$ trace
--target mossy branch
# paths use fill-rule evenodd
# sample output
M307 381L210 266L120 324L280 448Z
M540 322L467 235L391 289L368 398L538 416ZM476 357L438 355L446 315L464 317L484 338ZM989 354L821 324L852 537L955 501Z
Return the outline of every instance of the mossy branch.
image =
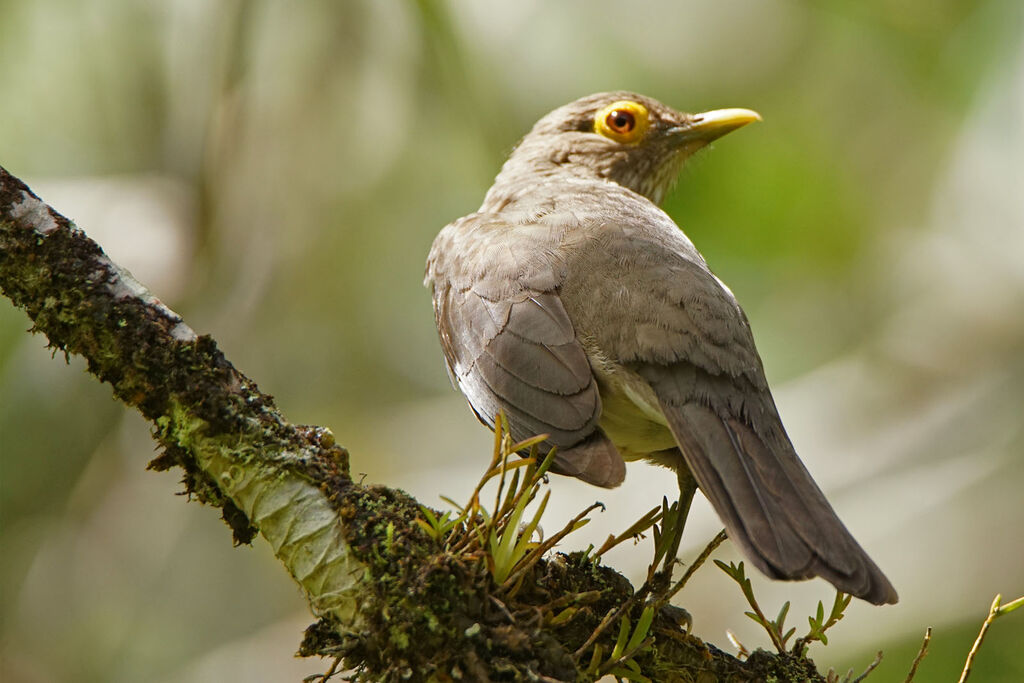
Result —
M479 553L461 554L443 546L440 531L422 523L421 505L399 490L355 484L349 476L348 454L325 428L291 425L279 414L271 398L230 364L209 336L196 334L184 321L111 260L96 243L32 193L21 181L0 168L0 290L32 319L32 331L45 333L53 350L83 356L92 375L112 386L115 397L150 420L162 453L150 464L156 471L181 466L188 494L220 509L237 543L248 543L259 532L302 589L318 622L308 629L300 653L341 657L359 680L587 680L586 666L596 648L627 655L637 679L745 681L765 679L823 680L808 660L785 654L756 653L743 662L687 634L673 608L660 606L653 615L637 600L622 618L645 626L618 652L614 632L629 629L616 624L581 657L574 656L606 615L619 609L634 593L627 580L583 553L544 559L527 554L529 566L516 569L514 601L500 590Z

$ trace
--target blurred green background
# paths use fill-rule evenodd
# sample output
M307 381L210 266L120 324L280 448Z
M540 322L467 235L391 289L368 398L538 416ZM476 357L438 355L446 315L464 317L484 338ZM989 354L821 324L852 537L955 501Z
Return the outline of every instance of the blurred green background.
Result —
M823 667L863 670L881 648L886 658L869 681L902 681L927 625L936 631L918 681L954 680L994 593L1024 595L1024 17L1020 0L623 2L463 2L408 1L0 0L0 163L76 222L198 331L215 336L230 359L271 394L291 421L331 426L365 479L403 487L426 503L467 496L489 452L490 439L446 379L422 272L428 246L441 225L476 208L510 147L544 112L586 93L624 87L689 111L738 106L760 110L766 120L723 139L689 165L666 206L747 309L784 419L801 454L846 522L896 584L903 600L889 609L858 603L814 656ZM155 451L142 419L118 406L77 360L52 359L42 337L26 335L27 318L3 299L0 303L0 677L4 682L298 680L327 664L291 658L309 618L301 596L263 544L235 550L215 512L181 500L176 476L143 471ZM601 541L672 491L672 475L636 464L623 488L609 493L558 478L548 524L553 528L595 498L609 505L566 549ZM727 627L749 648L767 645L727 577L708 567L682 595L698 634L725 647ZM1024 613L997 622L980 655L972 681L1024 681ZM775 584L757 577L754 584L767 612L791 598L794 625L832 590L822 582ZM691 558L719 526L703 500L693 513L682 558ZM607 560L636 578L649 559L649 543L619 550Z

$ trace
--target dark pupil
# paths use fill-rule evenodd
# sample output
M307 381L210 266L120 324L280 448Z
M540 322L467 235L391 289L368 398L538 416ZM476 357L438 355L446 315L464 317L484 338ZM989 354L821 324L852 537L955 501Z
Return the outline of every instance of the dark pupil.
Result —
M633 129L635 122L633 115L629 112L615 110L609 116L611 127L618 132L628 132Z

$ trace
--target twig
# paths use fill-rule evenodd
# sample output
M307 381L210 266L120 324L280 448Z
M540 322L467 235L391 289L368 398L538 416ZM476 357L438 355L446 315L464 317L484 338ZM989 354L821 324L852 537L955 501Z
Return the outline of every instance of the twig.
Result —
M322 674L314 674L303 679L304 683L325 683L337 673L337 669L343 659L340 657L336 657L326 672Z
M701 553L688 568L682 577L666 593L659 601L659 606L668 603L686 584L692 576L706 561L709 557L727 537L726 531L723 529L712 539Z
M564 607L573 603L584 604L592 603L598 600L602 595L602 591L596 590L592 590L583 592L567 594L550 602L545 605L548 609L552 610Z
M786 650L785 645L781 639L781 635L777 633L775 629L771 628L766 628L771 641L776 648L779 654L785 654ZM750 604L755 613L762 624L769 624L769 621L760 608L756 601L750 601Z
M877 654L875 660L867 667L863 673L850 683L859 683L865 679L881 662L884 653L880 650Z
M911 683L915 676L919 665L925 656L929 645L932 633L931 627L927 627L923 641L918 653L913 662L910 670L903 683Z
M653 508L625 531L617 536L610 535L598 551L596 551L595 556L601 556L628 538L634 538L640 535L660 520L662 511L661 506Z
M574 659L578 660L586 650L590 647L609 624L622 612L624 607L631 604L632 596L618 608L609 609L605 616L588 638L573 655Z
M649 592L649 584L645 582L635 593L626 600L616 609L610 609L609 611L581 647L577 649L573 655L574 659L579 659L582 655L597 639L604 630L621 616L625 614Z
M786 653L785 644L782 640L782 636L767 618L760 607L754 595L750 580L745 577L743 561L733 568L731 562L729 567L737 573L731 575L739 584L744 595L753 612L752 616L750 612L745 613L759 623L768 634L773 645L780 655ZM716 560L716 564L725 571L727 567L725 563Z
M963 683L967 680L973 666L974 660L980 648L987 631L995 619L1021 606L1024 602L1024 597L1019 598L1004 606L1000 606L1001 598L1001 594L997 594L993 601L988 615L983 623L979 633L967 657L964 668L958 683Z
M726 629L726 635L731 644L737 649L737 656L740 660L748 658L750 654L750 652L745 646L731 630Z
M515 624L516 620L505 604L497 597L492 595L489 599L495 604L508 620L511 624Z

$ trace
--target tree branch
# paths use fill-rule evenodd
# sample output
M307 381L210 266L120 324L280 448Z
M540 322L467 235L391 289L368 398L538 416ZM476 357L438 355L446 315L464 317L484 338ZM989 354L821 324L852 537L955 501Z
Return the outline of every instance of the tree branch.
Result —
M421 514L417 502L399 490L355 484L349 476L349 457L326 428L289 425L266 395L227 361L209 336L196 334L184 321L105 255L97 244L33 194L22 182L0 168L0 290L32 318L32 331L45 333L52 349L85 357L89 372L111 385L117 398L149 419L162 452L149 466L155 470L182 467L187 491L203 502L220 508L238 543L249 543L258 531L302 589L318 622L309 628L299 653L344 657L345 665L371 680L581 680L591 651L577 661L571 653L585 643L604 615L626 602L633 589L622 576L577 553L536 562L514 599L504 603L480 555L447 553L414 521ZM660 610L650 631L655 642L634 657L646 676L661 680L693 680L706 671L721 681L746 681L766 678L822 680L808 659L758 652L744 663L685 633L673 607ZM561 607L576 603L571 618L552 620L549 607L555 599ZM610 634L596 642L610 652L615 641ZM629 617L636 623L641 605Z

